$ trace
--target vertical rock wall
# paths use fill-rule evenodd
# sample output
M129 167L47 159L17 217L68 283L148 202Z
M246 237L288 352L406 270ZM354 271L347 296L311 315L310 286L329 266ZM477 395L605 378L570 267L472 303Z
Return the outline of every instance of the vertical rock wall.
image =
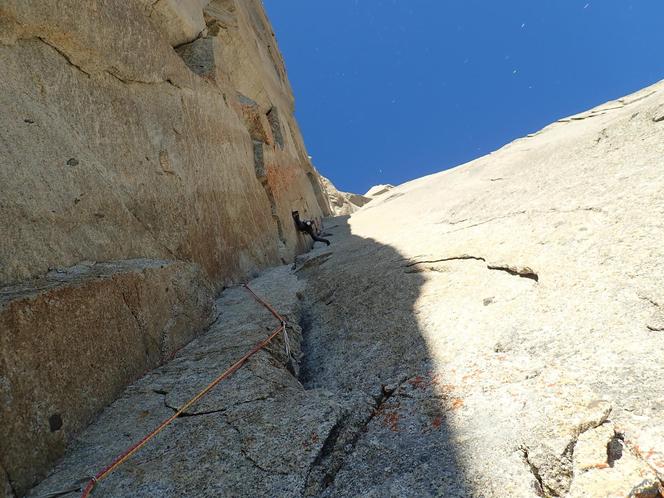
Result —
M140 373L157 365L211 323L210 301L214 291L265 266L288 261L311 244L294 227L290 212L296 209L310 219L329 213L329 206L293 116L293 97L275 39L260 0L0 0L0 420L0 496L23 493L43 476L73 438Z
M0 0L0 158L0 240L0 284L15 283L43 273L50 267L69 266L83 260L118 260L139 257L175 259L199 263L218 287L257 268L292 258L306 243L295 231L289 213L294 208L312 218L326 214L328 207L293 116L293 97L272 30L258 0L201 0L89 0Z

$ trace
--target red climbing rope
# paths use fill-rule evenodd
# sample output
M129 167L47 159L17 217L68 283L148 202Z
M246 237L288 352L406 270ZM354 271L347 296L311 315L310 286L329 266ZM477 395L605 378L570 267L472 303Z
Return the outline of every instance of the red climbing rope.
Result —
M266 308L280 321L280 325L270 333L268 337L259 343L231 366L212 381L202 390L178 409L173 415L165 420L152 431L119 455L107 466L90 479L82 493L81 498L88 498L97 483L101 481L130 458L152 439L188 409L202 398L223 380L229 377L243 366L248 360L252 356L269 344L280 332L285 331L286 325L285 319L268 303L261 298L246 284L242 285L252 294L254 298Z

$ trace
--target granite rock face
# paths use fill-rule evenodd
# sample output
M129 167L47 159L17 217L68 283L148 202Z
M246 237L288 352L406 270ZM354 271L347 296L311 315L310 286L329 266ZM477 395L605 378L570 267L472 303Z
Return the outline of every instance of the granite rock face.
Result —
M350 217L349 237L333 246L334 253L311 279L311 338L315 354L308 355L314 385L356 390L363 383L400 386L390 398L391 414L385 418L390 434L373 420L326 491L331 496L398 494L415 483L446 486L444 496L662 496L664 473L664 343L659 320L663 304L664 260L664 130L661 119L664 102L663 82L636 93L558 122L468 164L398 186ZM430 403L440 410L436 424L446 435L449 463L435 462L437 473L410 462L405 473L402 463L413 438L425 432L420 421ZM415 376L428 402L400 394ZM415 447L441 448L434 435Z
M289 319L290 362L285 353L283 336L226 381L159 438L99 485L105 496L178 496L189 494L236 496L294 496L607 497L625 496L661 498L663 491L664 419L662 337L653 320L661 308L664 259L659 236L664 218L663 134L658 117L664 104L664 83L558 123L469 164L393 188L353 215L326 220L325 229L333 243L297 258L296 264L267 271L250 284ZM170 362L137 382L73 443L65 459L31 496L77 488L77 479L104 465L114 455L143 435L272 330L276 320L240 288L227 289L216 304L220 320Z
M217 287L264 266L290 260L308 245L295 230L289 213L296 208L308 219L327 214L327 206L317 172L310 164L293 113L293 97L274 37L259 0L114 1L1 0L0 9L0 95L2 140L0 144L0 238L12 243L0 245L0 284L11 284L45 273L49 267L69 266L83 260L107 261L139 257L196 261ZM252 112L243 112L251 100Z
M320 389L306 390L294 374L293 367L301 358L301 295L304 285L287 265L266 272L250 284L253 290L277 309L288 320L287 335L280 334L269 346L252 357L245 366L190 409L126 464L98 484L95 494L108 497L197 496L298 496L305 487L312 466L320 459L344 412L334 393ZM208 332L182 349L171 362L151 372L134 384L74 441L67 456L54 470L51 476L30 492L29 496L40 496L67 490L80 493L80 477L92 475L128 446L150 431L278 326L278 321L241 286L225 290L215 304L217 319ZM286 340L289 345L290 359L286 352Z
M317 170L311 165L293 114L293 96L272 29L259 0L57 0L0 0L0 245L0 416L0 492L22 494L43 477L71 440L139 374L162 363L171 353L199 334L209 324L213 293L268 266L290 262L312 243L295 229L290 212L298 209L304 218L318 218L330 212Z
M44 278L25 285L4 288L0 293L0 387L0 464L10 478L14 489L20 494L45 475L46 470L62 455L68 442L93 419L98 412L120 394L126 385L160 364L206 328L212 320L213 288L195 264L154 260L132 260L119 262L79 264L75 267L52 271Z
M324 223L333 243L263 273L250 285L288 319L287 330L105 480L96 489L100 496L245 496L664 497L664 373L662 329L664 258L660 236L664 229L664 82L637 93L560 121L466 165L396 187L372 189L372 202L359 211ZM17 244L12 251L2 246L3 278L8 282L35 275L54 262L75 261L101 250L125 260L135 251L155 257L165 251L202 266L202 273L189 263L148 263L144 269L127 269L128 261L48 274L35 289L21 283L3 294L3 334L23 334L2 347L3 369L18 379L2 385L3 406L29 405L29 392L14 400L5 384L34 390L45 403L24 410L39 415L27 430L13 420L0 440L26 455L0 459L0 491L21 496L48 465L13 433L39 430L38 446L52 460L68 443L65 457L28 496L75 496L89 477L154 428L275 328L275 318L240 287L227 288L215 302L214 321L206 334L197 335L210 314L185 315L210 308L203 272L217 284L306 248L287 221L294 203L307 218L328 212L325 194L298 138L282 64L257 1L162 2L94 2L76 5L81 21L70 27L75 2L2 2L2 63L8 70L0 95L12 124L51 123L45 136L2 123L14 162L30 156L25 137L34 133L30 149L43 161L18 179L1 170L10 194L26 189L0 206L15 222L2 227ZM66 346L96 362L95 350L81 336L96 330L130 354L146 353L108 381L97 379L105 370L86 369L95 385L113 386L105 404L138 375L137 365L155 366L190 337L198 336L169 361L135 381L87 427L58 440L70 419L55 408L72 406L64 388L42 393L36 368L23 380L13 350L32 363L43 352L50 383L85 381ZM96 224L81 224L74 211L58 211L73 186L97 189L77 202L100 203ZM52 316L43 338L34 334L35 306L57 311L60 294L80 295ZM182 271L182 299L168 301L164 276ZM124 120L136 134L119 148L110 146L116 122ZM157 181L133 162L141 152L162 172ZM61 157L80 174L49 170L47 160ZM101 50L116 30L118 50ZM89 148L69 153L82 136ZM99 405L78 416L83 426ZM149 285L133 287L154 269ZM77 236L76 252L65 244ZM45 102L67 102L51 109ZM195 14L199 5L206 27Z

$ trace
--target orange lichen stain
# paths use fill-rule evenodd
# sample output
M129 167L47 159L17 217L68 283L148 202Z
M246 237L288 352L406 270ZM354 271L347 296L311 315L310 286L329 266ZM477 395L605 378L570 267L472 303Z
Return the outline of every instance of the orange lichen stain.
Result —
M601 469L605 469L611 467L607 464L609 463L600 463L590 466L590 468Z
M466 374L462 376L461 381L462 379L462 383L465 383L469 381L469 380L473 380L481 376L481 372L477 369L473 369L471 372Z
M387 413L384 414L384 425L389 428L392 432L398 432L398 423L401 416L395 411Z
M286 164L283 162L278 162L278 164L271 162L266 165L266 172L269 185L276 193L280 193L286 190L291 186L297 184L298 173L299 173L297 166L290 164Z
M430 379L430 385L437 385L439 384L441 380L440 378L440 374L433 371L428 371L427 375Z
M441 427L442 423L442 417L440 416L436 416L432 421L432 425L435 429L439 429Z
M320 437L319 436L316 432L312 432L308 439L304 440L302 443L303 448L307 450L311 448L312 444L314 445L318 443L320 441Z
M641 454L643 459L648 460L651 458L654 453L654 449L652 448L649 449L647 453L643 454L643 453L639 447L637 445L637 452L639 452Z
M451 404L451 409L456 409L460 408L464 405L464 401L460 398L452 398L451 401L450 406Z
M416 376L408 381L415 389L420 389L422 390L427 388L428 384L424 377L420 376Z

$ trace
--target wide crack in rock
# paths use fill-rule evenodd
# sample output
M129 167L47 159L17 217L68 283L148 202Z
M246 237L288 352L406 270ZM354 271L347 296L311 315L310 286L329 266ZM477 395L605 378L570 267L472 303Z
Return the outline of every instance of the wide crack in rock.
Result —
M402 266L408 269L404 273L420 273L430 271L440 271L436 266L423 266L423 265L454 261L464 261L469 260L487 262L486 258L464 254L462 255L437 259L433 259L412 261ZM511 275L532 280L538 282L540 277L534 270L527 266L521 266L505 264L490 263L485 266L489 270L503 271Z
M379 413L384 402L390 398L396 390L381 386L381 393L373 404L362 403L347 411L338 420L330 432L309 470L302 496L317 496L333 484L337 474L344 464L348 455L352 453L361 435L366 431L369 424L375 416Z
M334 432L347 413L332 393L321 389L305 390L294 374L300 356L301 329L297 325L301 307L297 295L302 287L288 266L271 269L251 283L253 289L288 320L289 357L286 352L284 333L279 334L268 346L251 357L239 370L216 386L204 397L191 406L127 462L98 484L96 492L103 496L181 496L195 494L210 496L272 496L276 493L294 497L302 493L314 462L322 460L324 442L337 440ZM208 332L180 350L173 360L150 372L126 390L122 397L105 410L97 421L84 431L49 478L31 491L31 497L72 489L80 476L93 474L180 409L188 401L271 332L279 323L242 288L229 288L217 301L217 319Z

